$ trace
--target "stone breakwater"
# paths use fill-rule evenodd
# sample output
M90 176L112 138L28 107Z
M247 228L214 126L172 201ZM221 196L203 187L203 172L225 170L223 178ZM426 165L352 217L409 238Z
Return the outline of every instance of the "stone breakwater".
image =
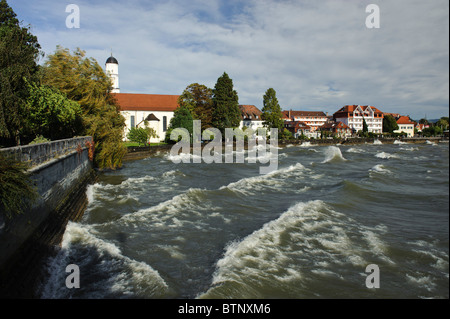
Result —
M87 204L86 191L87 185L95 180L96 176L89 154L89 145L85 144L93 139L89 137L83 137L23 147L19 147L1 150L20 160L29 162L31 166L29 172L39 193L39 197L30 210L20 215L16 215L11 218L0 215L0 243L1 247L0 256L0 296L6 298L33 298L35 289L39 283L41 264L47 255L51 253L60 243L66 226L69 220L79 220L83 214Z

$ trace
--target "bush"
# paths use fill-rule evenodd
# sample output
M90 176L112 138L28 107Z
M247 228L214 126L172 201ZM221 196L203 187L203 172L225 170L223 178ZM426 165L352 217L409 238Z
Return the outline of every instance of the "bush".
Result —
M13 159L0 153L0 212L10 218L15 214L20 214L29 209L38 196L38 193L36 189L33 185L30 177L27 173L27 164Z

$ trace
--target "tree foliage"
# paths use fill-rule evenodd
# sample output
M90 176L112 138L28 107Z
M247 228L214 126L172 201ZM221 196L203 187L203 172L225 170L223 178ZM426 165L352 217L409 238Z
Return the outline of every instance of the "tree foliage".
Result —
M183 92L180 96L178 100L178 105L186 107L189 109L194 120L201 120L201 127L202 131L211 126L212 124L212 113L213 107L212 94L212 90L204 85L196 83L192 83Z
M127 137L130 141L145 145L146 144L148 143L151 138L156 138L158 137L154 129L149 127L147 123L145 123L145 127L135 127L131 128L127 135Z
M388 114L389 115L385 115L383 121L383 132L388 133L393 133L394 131L399 129L399 127L394 117L393 116Z
M276 92L273 88L269 88L263 97L263 103L262 114L261 116L264 122L263 123L264 126L269 129L272 128L276 128L280 134L280 137L284 136L283 124L281 108L279 104L276 96Z
M233 88L233 83L231 78L224 72L222 76L218 78L218 79L213 90L213 98L212 125L221 131L223 137L224 136L225 128L235 128L240 125L241 115L238 102L238 94Z
M109 168L114 169L122 165L122 159L126 152L126 148L122 140L125 124L125 119L120 113L118 104L110 93L112 89L111 81L94 58L85 58L85 52L78 48L71 54L69 50L58 46L56 52L48 57L42 73L42 80L45 85L54 87L61 91L70 99L78 102L82 110L84 134L93 136L96 150L95 163L100 168Z
M26 129L35 136L42 135L52 140L68 138L81 134L82 130L82 111L80 106L77 102L70 100L62 93L54 88L37 84L33 83L28 85L29 89L29 95L26 100L27 122Z
M171 120L170 123L168 130L167 129L165 141L167 143L171 143L175 142L171 140L170 137L172 131L177 128L183 128L187 130L189 133L191 137L193 133L193 117L191 113L191 112L187 106L180 106L174 111L174 115Z
M14 145L20 145L20 132L24 125L25 103L28 93L27 80L31 82L37 78L38 67L37 62L42 53L40 51L40 46L35 36L31 34L28 27L22 27L13 10L10 8L5 0L1 0L0 3L0 139L7 140L7 144Z
M31 180L30 176L26 172L28 168L24 162L19 162L11 158L4 155L0 151L0 212L10 218L11 218L13 214L21 214L32 205L33 201L38 198L38 193Z

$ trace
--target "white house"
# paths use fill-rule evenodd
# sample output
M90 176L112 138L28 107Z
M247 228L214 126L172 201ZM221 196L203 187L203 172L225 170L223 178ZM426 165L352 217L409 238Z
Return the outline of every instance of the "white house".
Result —
M368 128L368 132L378 133L382 133L384 115L381 111L376 108L372 106L350 105L346 105L336 112L332 117L338 122L342 122L348 126L352 129L354 133L358 132L363 130L363 121L365 120Z
M310 133L312 134L322 126L328 121L328 117L324 112L316 111L296 111L290 110L288 111L282 111L282 119L289 122L290 121L301 122L310 128Z
M394 130L394 133L402 133L402 132L407 134L407 137L413 137L414 135L414 133L415 123L411 121L409 117L407 116L402 116L398 119L397 120L397 124L399 128L398 130Z
M252 105L239 105L239 107L241 111L241 120L239 128L243 129L245 127L253 129L254 133L255 131L256 133L258 128L263 128L263 121L261 117L262 113L256 106Z

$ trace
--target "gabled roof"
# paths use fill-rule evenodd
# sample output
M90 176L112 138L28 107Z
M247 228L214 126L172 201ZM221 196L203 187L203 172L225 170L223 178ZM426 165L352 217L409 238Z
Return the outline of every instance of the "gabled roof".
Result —
M318 111L298 111L288 110L286 111L282 111L282 117L283 119L287 119L295 117L326 117L326 115L324 112Z
M256 106L252 105L239 105L239 107L241 111L241 117L242 119L257 120L262 120L261 117L262 113Z
M148 94L115 93L112 93L117 100L121 111L166 111L173 112L178 106L178 99L179 95L170 95Z
M415 123L410 120L408 116L402 116L397 120L397 124L404 124L402 125L410 124L414 125Z
M340 117L347 117L348 115L348 113L352 113L359 108L360 109L365 112L368 109L366 108L370 108L374 113L374 114L378 114L383 116L383 112L373 106L365 105L366 106L358 105L346 105L340 109L336 112L334 113L334 117L336 117L340 115Z

